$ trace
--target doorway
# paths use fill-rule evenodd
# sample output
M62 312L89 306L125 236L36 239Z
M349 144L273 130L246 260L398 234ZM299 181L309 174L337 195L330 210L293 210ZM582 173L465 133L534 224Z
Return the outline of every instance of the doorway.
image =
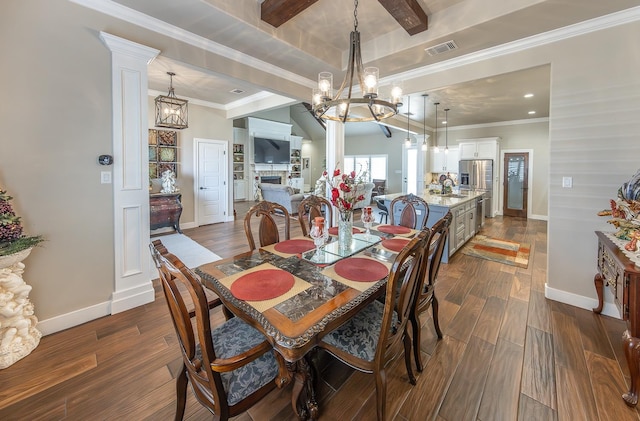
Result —
M227 198L228 196L227 187L227 153L228 143L224 141L201 139L196 139L196 160L197 164L195 177L196 221L198 225L204 225L226 221Z
M424 157L425 153L421 151L420 146L414 145L408 146L410 147L403 146L403 157L402 168L403 184L402 189L404 194L421 194L424 188L424 174L423 170L424 166Z
M504 153L504 186L503 215L510 216L527 218L528 200L529 156L529 152L517 152L513 153Z

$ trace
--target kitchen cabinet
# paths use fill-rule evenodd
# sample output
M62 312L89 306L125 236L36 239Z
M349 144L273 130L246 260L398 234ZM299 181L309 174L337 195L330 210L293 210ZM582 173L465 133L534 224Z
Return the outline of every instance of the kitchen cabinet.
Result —
M497 162L498 156L498 142L499 138L495 137L493 138L471 139L464 139L459 141L459 159L491 159Z
M449 153L445 154L443 150L441 150L436 154L432 148L430 154L430 172L435 173L442 173L451 172L456 173L458 172L459 152L459 148L449 148Z

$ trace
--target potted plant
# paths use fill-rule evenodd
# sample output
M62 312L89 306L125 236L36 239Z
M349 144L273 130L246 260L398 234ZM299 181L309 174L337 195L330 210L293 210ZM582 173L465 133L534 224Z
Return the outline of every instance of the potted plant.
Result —
M44 241L41 236L28 236L24 235L20 219L14 212L10 203L11 198L5 190L0 190L0 369L5 368L27 355L37 346L42 335L35 327L37 320L34 314L34 308L28 297L31 287L25 283L22 277L25 266L22 262L29 254L33 247Z

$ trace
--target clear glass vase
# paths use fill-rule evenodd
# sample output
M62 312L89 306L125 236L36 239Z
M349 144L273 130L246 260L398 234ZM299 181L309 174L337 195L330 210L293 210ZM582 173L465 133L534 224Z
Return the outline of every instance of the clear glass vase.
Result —
M352 231L353 225L352 212L339 212L338 223L338 243L340 249L345 250L351 247L352 237L353 233Z

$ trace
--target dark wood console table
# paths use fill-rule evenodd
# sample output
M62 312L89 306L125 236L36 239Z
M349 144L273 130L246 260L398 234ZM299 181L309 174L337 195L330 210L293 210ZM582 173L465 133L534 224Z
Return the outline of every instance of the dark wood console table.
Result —
M598 239L598 272L595 276L594 280L599 302L598 307L592 310L599 314L603 307L603 288L605 284L609 286L615 297L615 303L619 310L622 317L627 323L627 328L622 337L624 350L631 377L630 390L622 396L627 405L636 406L638 399L638 383L640 379L640 268L633 263L618 247L615 243L602 232L596 231Z
M150 194L150 228L152 230L164 227L173 227L178 233L182 233L179 224L179 220L182 212L181 197L181 193L162 194Z

